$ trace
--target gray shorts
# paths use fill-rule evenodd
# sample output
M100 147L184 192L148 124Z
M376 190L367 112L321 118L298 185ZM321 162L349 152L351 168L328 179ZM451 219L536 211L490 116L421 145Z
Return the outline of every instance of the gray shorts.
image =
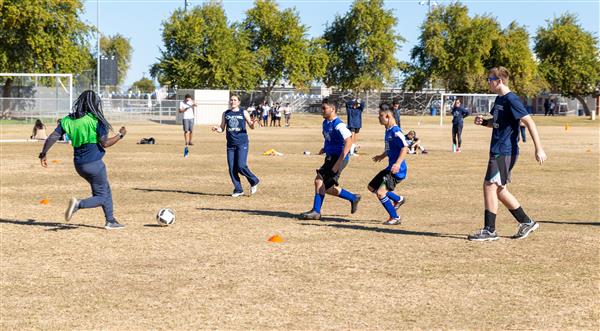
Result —
M517 161L518 155L490 155L488 166L485 177L485 181L496 184L499 186L504 186L511 182L511 173L512 169Z
M191 132L193 131L194 123L194 119L183 119L182 124L183 124L183 128L184 132Z

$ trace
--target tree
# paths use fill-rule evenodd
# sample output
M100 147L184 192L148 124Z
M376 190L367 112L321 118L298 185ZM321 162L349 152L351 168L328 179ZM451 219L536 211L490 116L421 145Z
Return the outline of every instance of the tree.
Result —
M457 92L482 92L488 90L485 81L486 70L483 60L488 58L494 41L498 39L499 31L499 25L496 20L487 16L481 16L469 17L467 7L457 2L446 6L439 6L430 12L422 26L418 44L411 50L411 58L413 62L413 75L410 80L415 88L418 82L423 84L427 81L438 82L443 88Z
M120 34L117 34L113 36L102 36L100 39L100 48L103 56L115 56L117 61L118 81L117 85L121 85L124 81L130 65L131 55L133 50L129 40Z
M129 91L144 93L150 93L154 92L156 88L153 81L151 79L144 77L141 78L141 79L133 83L131 89L130 87Z
M91 56L86 38L91 28L82 22L78 15L83 9L81 0L5 0L0 3L0 72L43 73L79 73L88 67L91 60ZM4 81L3 97L10 97L13 79L9 78ZM10 104L5 104L3 109L10 109Z
M532 52L529 47L529 35L525 28L512 21L507 28L500 32L497 39L493 41L489 57L485 63L487 68L502 66L506 67L510 73L510 84L511 90L520 95L531 96L537 95L546 85L545 81L538 72L537 65Z
M189 11L176 10L167 21L163 23L163 36L164 48L159 62L152 66L150 72L163 85L177 86L181 88L195 88L250 89L255 87L259 81L261 73L254 54L247 51L249 47L249 42L246 34L236 30L235 25L228 25L224 10L219 2L211 1L200 7L195 7Z
M398 68L399 64L394 55L399 48L404 39L393 30L396 20L392 12L383 8L383 0L356 0L349 11L343 16L337 16L331 25L327 26L324 34L325 46L329 53L330 59L327 69L325 83L330 86L337 86L342 89L350 89L357 92L381 88L386 82L391 81L393 72Z
M265 86L264 91L269 99L273 88L283 80L288 82L300 89L307 89L313 81L320 79L324 76L328 58L321 39L308 39L307 34L307 27L301 24L298 13L292 9L280 10L274 0L256 0L253 8L247 11L246 18L241 27L248 35L250 39L250 52L255 53L262 73L261 80Z
M597 92L600 85L600 53L597 47L598 39L588 32L583 30L579 23L576 15L568 13L548 21L547 26L539 28L537 32L534 50L540 62L540 71L550 85L552 92L559 93L565 96L576 98L583 106L586 114L591 115L590 111L583 97Z

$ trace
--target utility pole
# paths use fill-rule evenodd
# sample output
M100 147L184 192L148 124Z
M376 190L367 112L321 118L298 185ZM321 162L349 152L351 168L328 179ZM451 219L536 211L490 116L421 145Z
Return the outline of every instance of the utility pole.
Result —
M188 0L184 0L184 9L187 13L188 1Z

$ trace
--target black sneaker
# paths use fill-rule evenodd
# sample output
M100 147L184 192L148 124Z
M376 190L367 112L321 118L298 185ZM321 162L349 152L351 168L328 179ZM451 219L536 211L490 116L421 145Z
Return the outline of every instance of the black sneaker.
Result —
M305 220L318 220L321 218L321 214L315 211L311 210L311 211L301 214L301 218Z
M104 228L107 230L114 230L123 229L125 226L119 223L116 220L112 222L106 222Z
M518 227L518 230L516 234L512 236L512 239L522 239L526 238L529 234L539 228L539 224L533 220L529 223L520 223Z
M356 198L355 200L351 202L351 214L353 214L357 211L358 203L359 203L361 199L361 195L359 194L355 194Z
M495 231L491 232L484 228L480 230L474 234L468 236L468 240L473 241L494 241L499 239Z
M404 196L400 196L400 200L398 202L394 202L393 204L395 209L397 210L406 202L406 198Z

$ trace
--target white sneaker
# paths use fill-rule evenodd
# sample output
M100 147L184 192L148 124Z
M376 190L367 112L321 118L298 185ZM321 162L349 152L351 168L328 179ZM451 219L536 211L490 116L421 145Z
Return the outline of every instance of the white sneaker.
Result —
M258 188L258 184L255 185L250 188L250 192L252 196L253 195L257 192Z
M70 221L74 213L78 210L79 200L73 197L69 202L68 208L66 209L65 214L65 221L68 222Z
M239 197L243 195L245 193L241 192L236 192L232 194L231 197Z

